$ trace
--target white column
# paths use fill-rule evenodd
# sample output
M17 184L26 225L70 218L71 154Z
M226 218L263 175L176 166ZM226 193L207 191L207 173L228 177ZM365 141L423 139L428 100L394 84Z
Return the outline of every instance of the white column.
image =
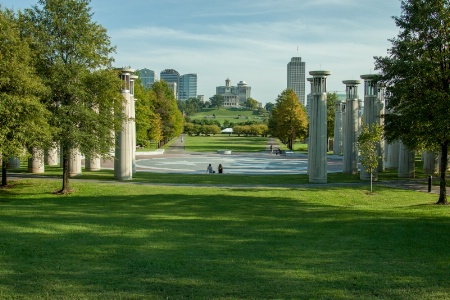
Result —
M72 177L77 176L82 174L81 161L81 155L78 149L73 149L70 151L69 158L69 176Z
M133 153L132 146L132 128L130 123L131 111L131 103L132 97L130 91L130 77L134 70L126 68L127 69L120 69L120 77L123 81L124 85L122 91L121 91L125 101L122 108L125 119L123 121L122 129L116 133L116 142L114 166L114 177L118 180L132 180L132 157Z
M309 142L308 151L309 178L309 182L314 183L327 183L327 105L326 82L326 77L332 73L329 71L324 71L311 71L310 73L313 77L313 85L312 100L310 106Z
M424 174L431 175L438 174L439 172L439 163L438 159L439 155L436 152L432 151L424 151L422 155L423 165L423 170Z
M399 144L399 156L398 173L398 177L401 178L414 178L415 176L415 152L410 150L401 142Z
M85 160L85 169L88 171L97 171L101 170L101 158L96 156L97 157L92 158L86 157Z
M130 123L132 139L132 173L135 174L136 172L136 132L135 111L135 101L138 99L135 99L134 94L134 87L135 81L138 77L139 76L133 75L129 77L131 78L130 82L130 92L131 96L130 107L130 116L131 118Z
M20 159L17 157L13 157L8 159L8 168L11 169L20 169Z
M343 126L343 104L342 102L338 100L339 101L335 103L335 115L334 130L334 134L333 153L336 155L342 155L343 151L342 148Z
M360 84L360 80L346 80L342 82L346 85L346 100L345 113L346 117L345 124L345 143L343 146L343 173L350 174L357 174L358 170L358 154L357 139L360 128L359 117L358 85Z
M308 96L307 97L307 106L306 106L308 118L310 119L310 109L313 96L314 87L313 84L313 78L307 78L307 81L310 82L310 92ZM308 162L307 167L307 173L309 176L310 172L310 165ZM311 151L308 150L308 161L310 161L310 157ZM310 144L309 141L309 137L308 140L308 145ZM309 146L308 147L309 149Z
M45 151L44 156L44 162L46 165L53 166L57 166L58 164L58 150L56 146L53 146Z
M31 152L32 157L28 159L28 172L31 173L43 173L45 172L44 163L44 151L41 149L33 148Z

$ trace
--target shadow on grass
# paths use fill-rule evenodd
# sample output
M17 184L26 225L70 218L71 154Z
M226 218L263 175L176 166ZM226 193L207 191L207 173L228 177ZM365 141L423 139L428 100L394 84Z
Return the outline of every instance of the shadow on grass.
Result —
M450 295L449 287L435 279L447 277L450 262L448 253L450 218L443 215L430 217L423 211L410 211L406 208L378 209L363 205L358 199L354 205L337 205L335 200L324 201L328 196L344 197L349 192L341 188L319 189L315 191L296 189L276 189L271 192L259 191L184 188L180 189L147 187L136 190L129 187L98 184L92 187L81 185L79 194L62 197L38 195L34 198L16 200L13 196L10 203L0 203L1 295L27 298L42 297L63 299L84 298L109 299L114 298L135 299L383 299L445 299L438 295ZM83 190L93 189L92 195L83 195ZM31 186L23 185L18 189L27 190Z

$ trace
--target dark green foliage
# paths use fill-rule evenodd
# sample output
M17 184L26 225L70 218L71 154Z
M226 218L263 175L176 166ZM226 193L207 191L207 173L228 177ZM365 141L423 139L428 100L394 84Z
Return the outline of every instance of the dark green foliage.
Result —
M448 120L450 113L450 35L448 31L450 27L450 6L447 0L408 0L402 2L402 15L395 18L396 25L400 28L400 32L396 38L391 39L392 46L387 57L376 57L376 68L382 72L381 80L386 86L386 96L388 113L385 117L385 135L389 142L400 140L410 149L439 149L441 153L441 191L438 203L447 203L445 175L448 161L447 157L450 140L450 124Z
M34 58L27 39L20 36L19 22L15 14L11 11L0 7L0 121L0 154L2 158L2 186L7 185L6 170L8 158L17 157L26 157L27 153L23 152L24 148L30 149L34 147L44 149L51 141L51 131L48 122L49 112L40 100L48 91L38 76L34 66Z

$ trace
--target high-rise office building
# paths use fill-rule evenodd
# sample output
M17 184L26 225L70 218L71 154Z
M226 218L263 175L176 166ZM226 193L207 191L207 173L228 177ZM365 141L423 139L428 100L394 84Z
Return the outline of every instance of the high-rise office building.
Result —
M306 106L305 99L305 62L301 62L301 57L292 57L290 62L287 65L287 88L293 89L297 96L299 101L302 105Z
M185 101L189 99L190 98L196 98L197 96L197 74L191 73L190 74L186 74L179 76L178 95L178 100Z
M155 72L146 68L139 70L136 71L136 72L140 79L143 86L147 89L151 88L155 81Z
M160 80L164 80L165 82L169 84L177 98L178 98L178 92L177 87L178 89L180 75L176 70L172 69L166 69L160 72Z

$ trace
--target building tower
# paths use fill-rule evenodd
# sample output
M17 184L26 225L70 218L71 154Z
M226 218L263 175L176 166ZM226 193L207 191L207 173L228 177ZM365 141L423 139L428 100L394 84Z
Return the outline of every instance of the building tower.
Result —
M197 96L197 74L193 73L188 73L190 74L185 74L180 76L179 80L178 89L178 100L185 101L189 99L190 98L196 98Z
M290 62L287 65L287 88L294 90L298 97L300 103L304 106L306 106L305 99L305 62L301 62L301 57L292 57Z
M138 70L136 72L139 77L144 88L149 89L151 88L155 81L155 72L152 70L145 68L144 69Z
M312 100L310 104L310 118L309 131L308 154L308 164L309 182L314 183L327 183L327 150L328 146L327 139L327 104L326 81L326 77L331 74L331 71L311 71L309 74L313 76L313 83Z
M346 85L346 94L345 117L345 126L343 150L344 157L343 158L343 173L350 174L357 174L358 170L358 154L357 139L360 127L359 122L359 112L358 89L358 85L362 82L359 80L346 80L342 82Z
M250 96L251 98L251 87L247 85L248 84L244 81L240 81L237 85L237 92L239 99L240 104L243 104Z
M166 82L172 90L174 93L176 99L178 99L178 88L180 77L180 75L176 70L172 69L166 69L160 72L160 80L162 80Z

